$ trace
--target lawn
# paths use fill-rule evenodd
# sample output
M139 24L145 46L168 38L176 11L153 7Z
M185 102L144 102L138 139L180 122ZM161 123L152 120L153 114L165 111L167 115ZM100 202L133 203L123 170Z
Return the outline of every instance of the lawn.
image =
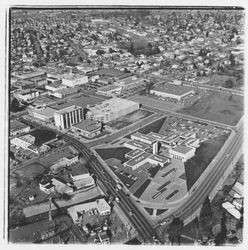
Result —
M193 104L192 106L184 108L177 112L205 119L222 123L229 125L236 125L237 123L243 115L244 111L244 102L243 97L231 94L225 94L217 92L211 91Z
M44 166L37 162L30 164L16 171L20 176L25 178L32 179L38 175L42 174L45 171L45 167Z
M144 134L150 133L148 132L153 132L158 133L163 125L165 121L166 118L164 118L166 117L162 118L144 127L137 131Z
M187 186L188 190L189 190L201 175L207 167L212 160L217 154L225 142L228 136L227 135L223 135L213 139L209 140L202 143L200 147L196 150L196 153L194 157L189 160L185 163L185 171Z
M121 117L115 120L108 123L107 125L111 127L116 129L120 129L130 125L136 122L141 120L142 119L151 115L152 113L152 112L142 109L135 111L127 115Z
M125 154L131 151L131 149L124 147L119 147L117 148L98 149L95 149L96 151L100 156L103 160L110 159L110 158L114 158L118 159L122 162L126 161L125 156Z
M149 180L146 180L134 194L134 196L136 196L138 198L142 197L141 196L148 186L150 184L151 180L147 179Z

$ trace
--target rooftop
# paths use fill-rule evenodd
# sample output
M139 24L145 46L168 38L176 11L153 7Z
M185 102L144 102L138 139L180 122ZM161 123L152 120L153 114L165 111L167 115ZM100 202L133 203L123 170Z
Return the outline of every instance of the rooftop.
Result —
M171 94L180 96L190 92L191 91L195 90L194 89L190 87L186 86L180 86L169 84L163 84L165 85L160 85L156 86L151 90L153 90L157 91Z
M101 128L101 123L97 121L93 120L85 119L87 120L84 120L79 123L73 125L72 127L73 127L86 131L90 132Z
M127 157L133 158L139 155L144 152L143 150L139 149L135 149L127 153L126 154Z
M127 142L124 143L128 145L134 146L142 150L144 150L150 147L148 144L134 140L131 140Z
M146 140L152 143L153 142L155 141L154 137L149 135L150 134L143 134L139 132L137 132L133 134L132 133L131 137L134 136L138 138Z
M152 155L148 158L156 161L157 161L161 163L165 163L169 161L169 158L164 157L159 155Z
M54 113L56 110L49 107L47 107L43 109L36 109L32 110L32 112L48 117L53 117L54 115Z
M117 81L116 83L119 84L126 85L139 81L144 81L144 79L136 77L137 76L130 76L132 77L128 77Z
M88 173L88 169L81 163L77 163L77 164L72 165L69 167L71 171L71 175L74 176L76 176L86 174Z
M112 77L118 77L125 74L124 72L114 69L111 69L104 68L100 69L97 73L96 71L96 74L109 76Z
M140 155L139 155L136 157L126 162L126 164L131 165L129 166L134 166L138 164L140 162L146 159L152 155L150 154L145 152L143 153Z
M157 140L162 140L165 136L166 135L155 133L156 132L151 132L146 135L152 137Z
M106 92L117 89L121 88L119 86L109 85L110 86L106 86L98 88L98 90L96 91Z
M75 105L73 105L68 107L67 107L63 109L55 111L55 113L57 113L61 115L66 113L71 112L78 109L82 109L83 108Z
M181 145L179 146L178 146L172 149L174 151L176 151L183 154L187 154L189 152L193 150L193 148Z
M23 129L29 127L29 126L19 121L15 120L11 120L10 123L10 131L12 132Z

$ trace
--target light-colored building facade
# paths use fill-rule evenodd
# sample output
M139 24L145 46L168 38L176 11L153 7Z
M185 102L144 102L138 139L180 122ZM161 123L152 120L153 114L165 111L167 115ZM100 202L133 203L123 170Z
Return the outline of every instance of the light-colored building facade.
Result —
M106 100L101 103L86 107L90 110L86 113L86 119L91 119L99 121L106 123L110 121L114 120L120 117L128 114L139 109L139 103L123 99L117 98L111 98L113 99Z
M74 87L79 85L86 84L88 81L88 76L82 75L74 76L76 75L66 75L68 76L63 76L62 79L62 84L69 87Z
M179 160L185 162L194 156L195 154L196 149L195 148L181 145L179 146L174 147L176 148L171 148L169 149L169 153L171 158Z
M11 120L10 123L10 136L13 136L25 133L28 133L30 130L30 126L27 125L23 123L16 120Z
M14 96L18 99L22 101L27 101L37 98L39 95L39 91L33 90L22 90L22 91L14 93Z
M65 129L69 128L73 125L83 120L83 108L75 105L73 105L66 108L55 112L54 115L55 125L60 128Z
M54 114L56 110L49 107L40 107L36 108L33 108L28 110L29 115L33 116L35 118L46 122L50 122L54 121Z
M121 93L122 87L110 85L111 86L106 86L99 88L98 87L97 93L101 95L113 97L119 95Z

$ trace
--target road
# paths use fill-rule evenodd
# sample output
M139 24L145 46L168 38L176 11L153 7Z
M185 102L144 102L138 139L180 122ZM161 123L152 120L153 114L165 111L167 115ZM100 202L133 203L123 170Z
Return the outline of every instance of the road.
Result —
M68 135L66 135L61 132L51 128L41 125L38 123L32 122L32 126L34 126L52 131L63 136L66 141L75 147L78 151L82 153L84 157L88 162L91 166L98 179L100 179L103 186L104 184L104 189L109 191L114 197L119 197L120 201L119 206L123 211L129 219L131 223L136 229L142 239L146 243L156 243L153 238L153 236L157 237L160 243L163 243L163 240L160 240L150 221L149 222L142 213L136 206L126 193L122 190L116 191L116 182L113 174L109 173L111 170L104 167L93 154L88 147L73 137ZM28 123L30 123L30 121L23 119ZM132 212L132 215L129 213Z
M195 189L189 196L189 197L181 207L175 211L172 212L175 217L179 217L183 220L186 221L190 218L197 214L207 195L208 195L217 187L220 180L223 179L223 180L227 177L225 173L228 167L234 165L239 158L242 153L243 135L243 122L241 122L239 127L238 127L237 131L231 139L225 146L221 151L219 157L215 161L212 168L209 166L206 172L201 179L197 181L197 185ZM166 227L162 229L162 235L165 233ZM169 218L173 214L169 214L167 218L163 219L163 221Z

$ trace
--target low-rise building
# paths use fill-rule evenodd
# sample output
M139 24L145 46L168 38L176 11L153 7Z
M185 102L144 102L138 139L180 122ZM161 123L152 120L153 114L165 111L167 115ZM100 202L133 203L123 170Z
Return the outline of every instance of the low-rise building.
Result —
M28 133L30 130L30 126L27 125L19 121L15 120L11 120L10 123L10 136L13 136L25 133Z
M10 144L16 147L17 149L20 148L25 149L23 150L28 150L34 153L38 154L39 152L38 153L38 148L30 143L31 142L27 142L27 141L20 138L14 137L16 138L14 138L10 140Z
M126 89L131 89L131 88L139 86L146 83L146 80L141 78L139 78L135 76L130 76L132 77L129 77L119 80L113 83L117 86L120 87L125 90Z
M73 192L73 188L64 183L59 180L55 178L53 178L51 179L51 183L54 187L54 190L58 192L59 193L64 194L64 193L68 194Z
M155 137L149 135L149 134L146 135L139 132L137 132L131 135L131 139L134 140L142 142L147 144L149 145L151 145L157 140L153 138Z
M158 155L151 155L148 159L147 157L148 162L152 164L161 165L159 166L163 167L167 164L170 163L170 159L169 158Z
M37 98L39 95L39 91L35 90L26 89L28 90L24 90L17 92L14 93L14 96L18 99L22 101L27 101Z
M195 148L181 145L179 146L174 147L176 148L170 148L169 151L170 157L174 159L180 160L184 162L185 162L189 159L193 157L195 154L196 149Z
M163 85L155 86L152 90L151 88L150 93L159 96L166 98L171 98L176 99L179 101L183 100L181 99L191 94L194 94L194 92L193 88L186 86L179 86L168 84L165 85Z
M64 76L62 78L62 84L69 87L74 87L79 85L86 84L88 81L88 76L82 75L74 75L68 74L70 75Z
M70 166L78 162L78 155L70 155L72 156L64 157L62 158L50 167L51 171L55 172L55 173L60 171L61 169L65 167Z
M49 94L57 98L61 99L77 93L78 91L79 90L75 88L71 88L67 87L69 88L65 88L54 91L55 92L50 92Z
M133 150L138 149L145 151L146 150L150 148L150 145L139 141L131 140L126 142L125 141L124 146Z
M54 114L56 110L49 107L36 107L38 108L33 108L28 110L29 115L34 117L34 118L47 122L53 122L54 120Z
M84 179L89 177L90 175L87 168L83 165L81 164L77 164L70 167L70 176L74 182L80 180Z
M101 87L97 89L97 93L100 95L109 96L114 97L120 94L122 90L122 87L111 85L107 86Z
M145 152L132 159L124 163L125 168L126 167L129 167L133 170L135 170L141 166L146 162L147 162L147 158L151 156L151 154Z
M79 133L83 136L88 138L92 138L100 134L102 126L100 122L94 120L90 120L86 119L76 124L72 125L72 130Z
M51 180L41 180L39 184L40 189L44 192L48 194L49 194L55 191L55 187L51 182Z
M55 82L45 85L45 89L50 90L48 91L54 92L59 90L64 89L67 87L61 84L61 82L57 81L56 81Z
M132 159L143 153L144 153L144 151L140 149L135 149L125 154L125 158L130 159Z

